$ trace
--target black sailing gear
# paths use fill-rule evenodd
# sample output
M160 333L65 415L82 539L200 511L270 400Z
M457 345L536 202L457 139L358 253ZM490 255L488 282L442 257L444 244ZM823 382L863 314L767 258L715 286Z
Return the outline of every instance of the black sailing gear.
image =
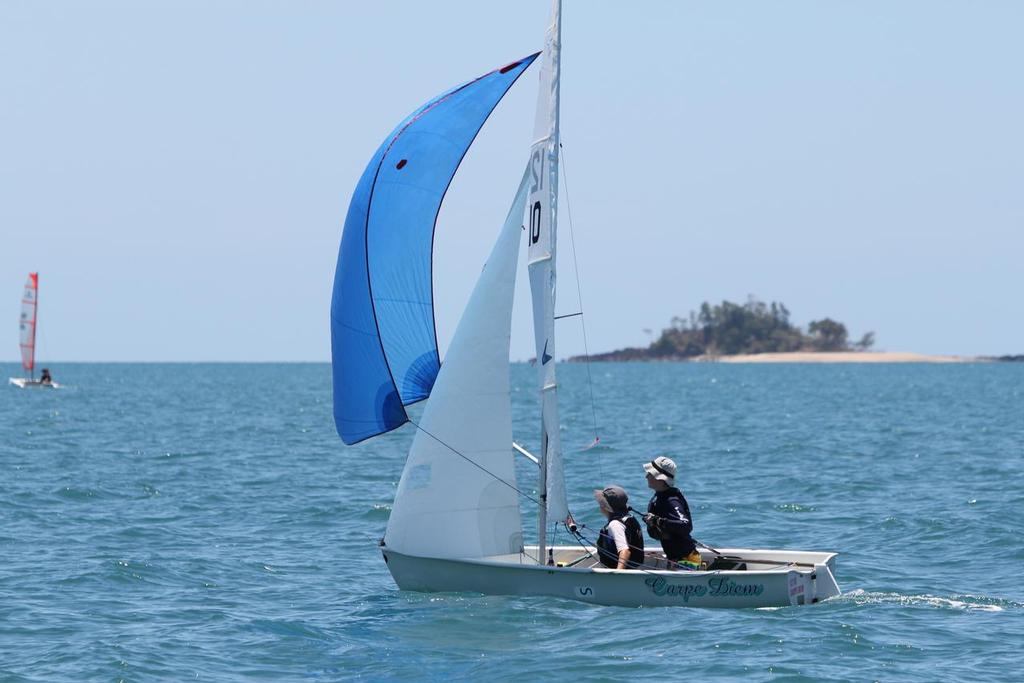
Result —
M667 558L677 562L686 558L696 549L696 544L691 535L693 526L687 501L681 491L671 486L668 490L655 492L649 504L647 513L653 517L645 516L648 532L651 537L660 541Z

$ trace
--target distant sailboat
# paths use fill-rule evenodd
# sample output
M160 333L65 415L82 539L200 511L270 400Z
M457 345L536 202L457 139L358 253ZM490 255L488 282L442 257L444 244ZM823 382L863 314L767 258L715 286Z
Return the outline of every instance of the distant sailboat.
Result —
M547 547L549 528L560 524L576 533L568 511L560 446L554 335L555 263L559 158L560 0L555 0L542 58L535 130L527 164L504 225L468 302L441 366L434 322L432 275L433 234L443 196L470 144L504 94L541 53L523 58L440 95L412 113L384 140L358 182L345 220L331 306L334 412L338 434L351 445L412 422L405 407L427 398L400 481L380 550L399 588L426 591L471 591L491 594L548 595L610 605L678 605L720 607L756 607L806 604L839 594L833 553L733 548L701 551L708 571L673 571L662 552L647 552L640 568L619 570L602 567L592 544ZM513 441L510 393L510 333L518 251L524 231L527 238L541 412L540 451L536 458ZM516 450L539 465L538 501L518 488L513 460ZM538 545L525 545L520 511L520 497L538 505Z
M9 378L9 383L22 388L36 387L47 388L59 388L58 384L51 380L48 370L44 369L39 381L35 379L36 336L38 312L38 273L30 273L23 292L20 320L20 346L23 369L29 373L29 378Z

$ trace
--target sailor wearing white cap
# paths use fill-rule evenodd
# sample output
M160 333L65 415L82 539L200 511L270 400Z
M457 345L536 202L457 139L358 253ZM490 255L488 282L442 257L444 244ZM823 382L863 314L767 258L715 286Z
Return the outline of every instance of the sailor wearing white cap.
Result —
M644 465L648 485L654 492L644 518L650 536L660 541L670 565L680 569L695 570L700 568L701 558L692 535L693 526L688 504L682 492L675 487L676 463L668 457L659 456Z

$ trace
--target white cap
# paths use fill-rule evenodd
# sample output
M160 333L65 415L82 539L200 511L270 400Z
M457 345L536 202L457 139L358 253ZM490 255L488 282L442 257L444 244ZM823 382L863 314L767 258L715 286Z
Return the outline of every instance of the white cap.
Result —
M670 458L663 456L658 456L653 461L644 464L645 471L656 479L663 481L669 484L673 484L677 468L675 462Z

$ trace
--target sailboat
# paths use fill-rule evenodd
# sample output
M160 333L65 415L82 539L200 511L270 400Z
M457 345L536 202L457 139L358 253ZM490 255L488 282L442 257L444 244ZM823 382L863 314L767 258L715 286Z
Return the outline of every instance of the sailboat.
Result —
M19 325L20 329L20 346L23 369L29 373L29 378L9 378L9 383L22 388L38 387L43 388L59 388L59 385L51 380L46 369L39 380L35 379L36 334L38 309L38 273L29 273L23 293Z
M554 0L543 51L500 67L428 101L396 126L376 151L357 184L345 219L331 304L334 415L337 432L349 446L409 424L416 429L379 550L399 589L558 597L605 605L642 606L766 607L808 604L839 594L834 553L743 548L701 549L703 571L675 571L661 552L648 551L640 568L619 570L604 568L569 516L559 436L554 321L558 185L561 1ZM432 282L433 236L442 199L463 157L492 110L528 67L540 60L540 87L533 140L524 172L506 218L441 363L436 336ZM517 261L522 235L526 236L541 410L540 447L537 456L513 441L510 393L510 334ZM537 497L525 493L517 484L514 460L518 451L538 464ZM525 545L520 506L521 499L538 508L538 543ZM548 545L548 536L561 526L581 540L577 545ZM406 407L427 400L417 423Z

